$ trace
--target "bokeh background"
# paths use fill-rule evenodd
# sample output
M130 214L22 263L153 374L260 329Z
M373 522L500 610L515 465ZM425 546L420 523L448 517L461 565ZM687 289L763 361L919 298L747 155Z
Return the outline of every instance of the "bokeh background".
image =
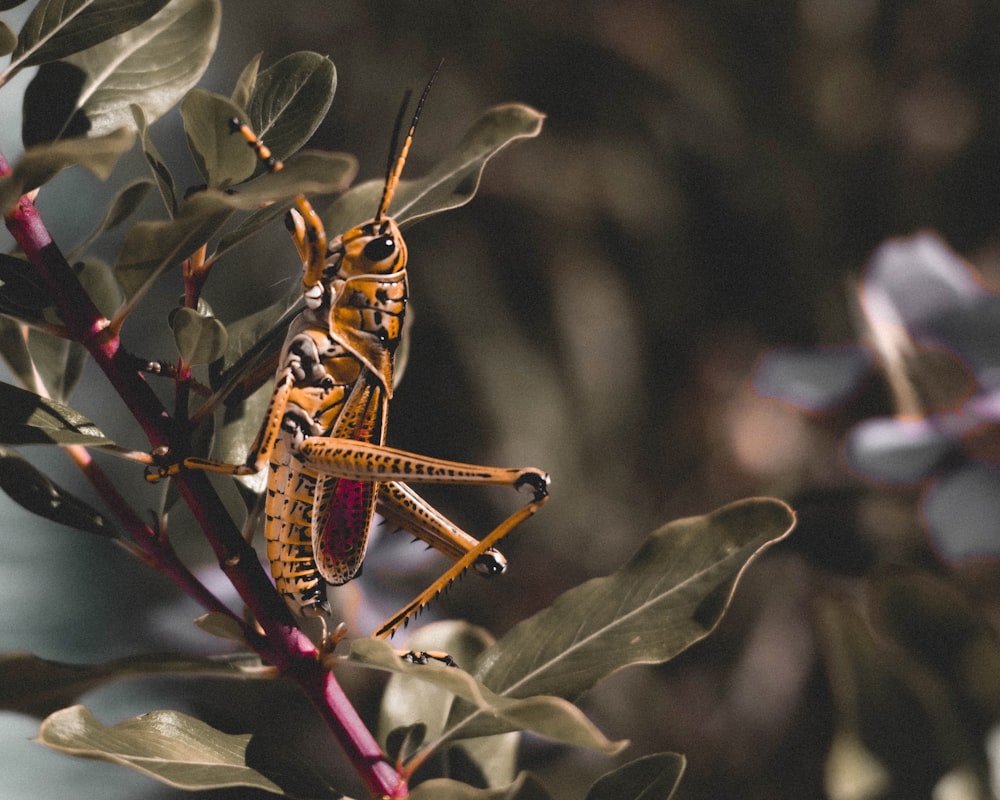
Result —
M840 343L857 338L854 285L873 249L886 238L932 228L980 269L987 285L1000 279L1000 9L976 0L867 0L536 2L359 2L224 0L220 46L202 86L226 94L250 57L263 51L263 66L301 48L330 55L340 78L332 109L311 146L356 154L363 179L381 175L393 119L404 88L422 86L440 57L446 60L426 108L406 173L418 175L446 153L483 109L500 102L522 101L548 114L541 137L514 145L488 165L480 193L468 207L421 223L408 232L414 325L406 375L391 408L390 443L413 451L484 463L543 466L553 474L552 502L505 544L510 573L493 583L465 580L434 609L438 615L464 617L499 635L574 584L617 568L658 525L744 497L769 493L787 500L800 511L800 530L752 569L719 633L666 666L616 674L582 702L610 737L633 740L626 757L673 749L689 758L680 798L806 798L830 796L824 770L838 720L818 615L830 598L857 600L871 574L887 563L936 565L923 534L916 492L865 485L843 467L839 445L851 422L893 409L877 379L848 408L813 418L755 394L750 380L761 356L776 346ZM210 651L219 646L187 623L198 612L162 580L102 541L42 524L3 498L0 640L4 650L27 649L47 658L86 662L154 650ZM110 767L72 761L27 743L37 722L5 713L0 719L0 772L13 775L14 797L63 797L70 781L77 797L172 797L176 794ZM277 228L215 274L205 295L223 319L265 306L297 273L294 253ZM85 698L108 719L168 705L223 719L230 687L188 690L179 682L145 680ZM579 798L612 761L532 743L524 757L556 798ZM343 595L363 631L439 568L431 561L418 576L373 570ZM504 493L454 490L426 494L471 531L484 531L511 508ZM66 207L42 197L56 233L72 244L96 221L78 197L105 190L83 176L68 175L52 188L71 198ZM134 437L94 372L73 403L119 439ZM184 137L176 115L153 128L161 152L184 175ZM987 563L958 576L989 611L996 575ZM30 457L85 493L57 453L30 451ZM168 347L142 330L127 330L137 351ZM148 312L163 315L180 289L178 278ZM267 696L266 715L289 713L287 696ZM16 127L2 131L4 152L17 153ZM930 780L883 796L920 797ZM142 481L131 465L109 467L125 481ZM400 545L379 541L373 558Z

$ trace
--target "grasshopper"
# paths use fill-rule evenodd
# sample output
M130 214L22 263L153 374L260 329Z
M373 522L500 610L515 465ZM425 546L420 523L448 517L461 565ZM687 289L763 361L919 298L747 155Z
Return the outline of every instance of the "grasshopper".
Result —
M291 323L281 351L273 394L262 425L245 463L228 464L195 457L149 467L146 478L154 482L184 470L202 470L245 477L268 467L264 517L266 548L277 590L298 617L329 617L326 584L341 585L355 578L361 569L376 509L392 525L406 530L455 561L440 577L375 631L374 637L389 637L469 567L486 576L502 573L507 565L495 545L547 501L548 474L536 468L493 468L426 457L385 446L389 399L393 393L394 354L400 342L407 299L407 246L389 211L433 77L420 97L402 146L395 152L410 93L405 96L394 129L383 191L374 217L328 242L320 218L304 195L296 197L286 222L303 263L304 309ZM474 539L426 502L408 485L413 483L496 484L529 491L533 497L481 540ZM232 119L232 133L242 135L271 172L279 171L283 166L246 124Z

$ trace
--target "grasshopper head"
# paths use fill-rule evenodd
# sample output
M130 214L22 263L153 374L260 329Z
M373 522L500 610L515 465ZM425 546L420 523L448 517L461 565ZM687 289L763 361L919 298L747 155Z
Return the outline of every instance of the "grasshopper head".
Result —
M344 233L341 238L343 253L339 267L340 277L347 278L365 275L386 275L399 272L405 269L407 260L407 248L396 221L389 217L373 219Z
M379 376L390 397L393 384L393 356L400 342L408 293L406 273L407 247L393 218L380 219L373 219L342 234L338 247L340 254L329 267L330 274L318 288L324 290L326 299L317 310L325 308L329 316L326 325L328 335L348 350L375 375Z

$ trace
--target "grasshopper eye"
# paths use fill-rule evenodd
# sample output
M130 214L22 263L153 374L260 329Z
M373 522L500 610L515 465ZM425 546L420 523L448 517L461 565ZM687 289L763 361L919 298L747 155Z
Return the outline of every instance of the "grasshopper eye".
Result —
M393 236L389 235L384 235L376 238L371 241L364 247L363 254L364 258L373 263L382 262L392 257L397 252L397 245Z

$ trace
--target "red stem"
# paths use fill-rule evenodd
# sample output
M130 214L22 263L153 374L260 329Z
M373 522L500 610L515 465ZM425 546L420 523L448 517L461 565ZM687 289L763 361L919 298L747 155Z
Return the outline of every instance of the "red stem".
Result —
M329 671L322 667L316 647L297 627L290 612L264 571L255 552L237 529L204 474L187 471L173 478L202 528L222 567L263 629L266 636L249 638L248 643L300 686L339 741L373 798L406 798L407 787ZM5 217L7 228L45 281L66 324L68 337L83 343L143 429L153 447L169 446L172 420L138 368L140 361L125 351L118 336L92 302L46 228L31 199L26 196ZM157 564L185 590L190 590L194 576L176 569L180 562L160 545ZM197 590L193 596L211 610L220 610L213 601ZM7 160L0 153L0 175L10 174ZM137 529L126 520L132 533Z

